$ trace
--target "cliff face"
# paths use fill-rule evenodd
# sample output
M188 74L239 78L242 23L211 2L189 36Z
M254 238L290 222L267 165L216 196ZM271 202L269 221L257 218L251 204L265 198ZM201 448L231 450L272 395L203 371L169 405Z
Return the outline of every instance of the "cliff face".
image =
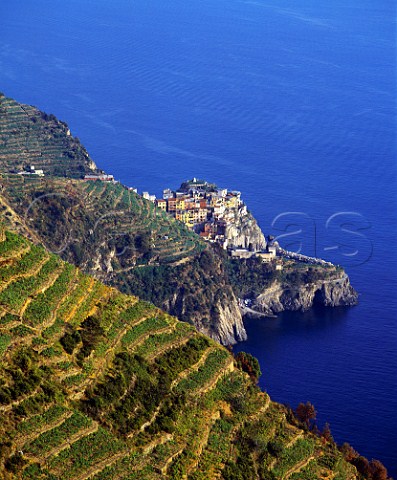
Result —
M216 333L208 332L208 335L217 341L224 345L230 345L236 343L236 341L243 341L247 340L247 334L243 322L242 316L237 303L235 295L231 292L234 297L230 296L231 301L222 306L219 302L216 306L219 312L219 316L215 323Z
M198 330L219 343L226 345L232 345L240 341L246 340L247 336L243 321L242 315L238 307L237 299L230 287L226 287L224 294L211 302L212 295L208 296L206 304L202 305L200 310L193 314L189 309L189 305L191 301L185 287L183 287L162 305L166 310L181 319L187 319L189 323L193 323ZM202 315L204 310L207 316Z
M257 251L266 248L266 240L264 235L253 216L247 209L245 205L244 205L230 214L229 224L226 228L225 237L228 246L232 246L238 248L243 248Z
M179 265L156 267L146 267L137 269L131 273L119 287L121 290L134 292L144 299L152 301L158 306L182 320L192 324L201 332L209 336L223 345L230 345L246 339L247 337L237 299L233 290L227 279L222 260L211 248L200 254L197 258Z
M253 304L253 309L268 315L272 315L287 310L295 311L300 310L304 311L310 309L313 305L318 304L331 307L344 306L351 306L357 304L358 294L351 285L348 276L343 272L339 272L330 278L316 281L312 283L297 285L286 283L276 280L257 297Z

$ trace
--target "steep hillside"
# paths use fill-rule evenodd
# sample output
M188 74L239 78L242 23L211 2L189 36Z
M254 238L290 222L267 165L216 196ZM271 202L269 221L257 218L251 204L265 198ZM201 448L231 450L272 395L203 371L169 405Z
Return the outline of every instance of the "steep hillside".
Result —
M355 467L346 463L332 441L316 436L297 423L286 408L273 402L255 386L249 377L236 367L232 356L224 348L151 305L103 285L18 235L0 230L0 427L0 477L6 479L58 480L162 479L294 479L358 479Z
M62 257L103 281L117 287L127 293L135 293L196 326L201 331L226 345L245 338L245 331L235 295L226 277L222 260L211 247L184 226L135 193L120 185L100 182L86 183L82 181L48 177L42 178L25 177L14 175L3 175L0 179L0 206L9 214L5 216L12 228L19 228L20 232L44 243L49 250L59 253Z
M80 143L78 139L72 136L68 127L65 123L60 121L53 115L48 115L31 106L18 103L12 99L6 97L0 93L0 171L5 172L19 172L32 165L39 169L43 169L46 174L80 178L86 173L90 173L97 168L85 149Z

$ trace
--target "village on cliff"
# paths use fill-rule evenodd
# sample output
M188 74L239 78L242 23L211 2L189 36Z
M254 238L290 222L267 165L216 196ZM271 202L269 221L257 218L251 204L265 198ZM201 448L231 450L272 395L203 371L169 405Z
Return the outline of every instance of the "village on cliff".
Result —
M241 199L241 191L230 191L224 188L220 189L206 181L194 178L181 184L180 188L176 190L167 189L163 190L163 197L159 199L148 192L143 192L142 197L156 205L157 209L167 213L184 224L192 231L199 235L203 240L221 245L232 257L241 258L247 258L256 257L267 263L277 259L278 244L269 239L263 249L259 250L253 247L243 248L230 243L227 234L227 228L236 225L237 220L247 215L247 207ZM85 181L114 181L113 175L85 175ZM133 192L138 193L137 188L130 188Z

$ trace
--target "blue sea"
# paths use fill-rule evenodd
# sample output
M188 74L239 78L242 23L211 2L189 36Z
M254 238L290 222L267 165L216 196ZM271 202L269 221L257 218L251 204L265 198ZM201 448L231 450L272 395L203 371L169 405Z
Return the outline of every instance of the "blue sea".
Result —
M274 399L294 406L309 399L316 407L320 426L327 420L337 442L348 441L365 456L382 460L392 474L397 475L397 443L396 206L396 0L117 0L113 2L102 0L1 0L0 7L0 90L20 101L36 105L66 121L99 165L124 183L159 195L164 187L176 187L186 178L203 177L231 189L239 189L264 231L279 236L282 245L344 265L361 299L358 307L281 314L277 319L247 321L249 340L237 347L258 356L263 372L260 384Z

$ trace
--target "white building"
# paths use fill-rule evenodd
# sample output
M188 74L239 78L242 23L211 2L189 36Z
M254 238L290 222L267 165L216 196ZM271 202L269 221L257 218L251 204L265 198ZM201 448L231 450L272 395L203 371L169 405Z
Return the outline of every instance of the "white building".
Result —
M150 201L154 203L156 200L156 196L154 195L152 195L148 192L143 192L142 195L143 198Z
M28 175L33 175L41 177L44 177L44 172L42 169L38 169L36 170L34 165L30 165L30 166L27 171L18 172L19 175L30 176Z
M174 192L170 189L168 188L163 190L163 199L175 198L174 197Z
M275 257L277 254L277 247L273 245L267 247L267 251Z

